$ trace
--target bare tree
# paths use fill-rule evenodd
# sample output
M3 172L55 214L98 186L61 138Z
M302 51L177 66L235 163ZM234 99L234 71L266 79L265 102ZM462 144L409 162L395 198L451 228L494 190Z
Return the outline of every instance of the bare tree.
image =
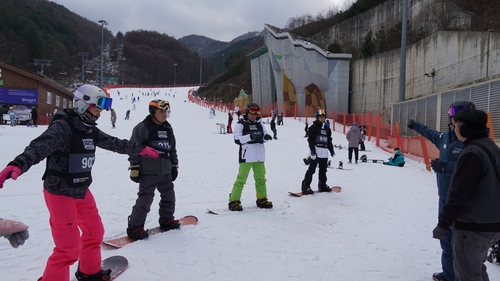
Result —
M436 0L431 4L430 2L427 6L429 14L430 20L435 24L438 31L445 31L453 29L457 23L458 15L454 6L446 0Z

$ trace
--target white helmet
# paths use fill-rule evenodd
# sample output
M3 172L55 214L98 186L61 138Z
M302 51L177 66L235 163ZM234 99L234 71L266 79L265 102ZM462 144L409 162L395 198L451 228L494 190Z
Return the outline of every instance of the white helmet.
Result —
M93 85L86 84L79 87L74 93L73 106L79 114L83 114L87 110L90 105L94 105L104 110L110 108L111 106L112 99L107 97L103 90L98 87Z
M13 107L8 108L11 110L13 110Z

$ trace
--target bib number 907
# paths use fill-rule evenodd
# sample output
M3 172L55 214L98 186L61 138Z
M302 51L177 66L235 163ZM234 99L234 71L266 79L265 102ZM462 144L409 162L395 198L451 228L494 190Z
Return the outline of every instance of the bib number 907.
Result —
M94 163L95 157L85 157L83 158L82 159L82 168L85 169L91 169Z

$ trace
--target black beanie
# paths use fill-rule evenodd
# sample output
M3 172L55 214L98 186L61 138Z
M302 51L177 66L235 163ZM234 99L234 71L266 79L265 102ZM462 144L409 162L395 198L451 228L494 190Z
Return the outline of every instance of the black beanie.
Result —
M459 131L463 138L469 138L478 135L487 131L487 126L486 128L488 118L486 112L472 108L467 108L469 109L464 109L458 112L453 118L456 122L460 122L465 123L459 127Z

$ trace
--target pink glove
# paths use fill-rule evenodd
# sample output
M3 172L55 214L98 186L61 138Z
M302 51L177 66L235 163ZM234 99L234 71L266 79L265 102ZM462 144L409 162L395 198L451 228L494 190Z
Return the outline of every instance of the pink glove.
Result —
M14 180L16 180L21 173L21 168L17 166L13 165L9 165L3 169L0 173L0 188L2 188L4 183L6 179L11 178Z
M159 153L154 149L148 146L146 146L139 154L139 155L144 156L149 156L151 158L157 158L159 157Z

